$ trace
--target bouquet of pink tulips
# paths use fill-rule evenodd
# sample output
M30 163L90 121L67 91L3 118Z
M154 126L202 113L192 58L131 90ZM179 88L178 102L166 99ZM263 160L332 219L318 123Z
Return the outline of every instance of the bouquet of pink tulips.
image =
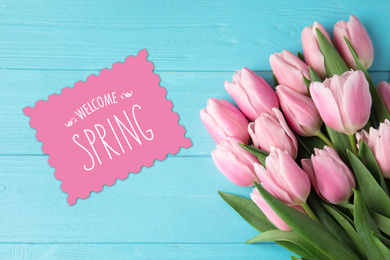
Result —
M276 87L275 92L266 81L247 68L235 72L232 83L225 82L226 90L234 100L238 107L222 99L209 98L206 109L200 111L201 119L217 144L216 150L212 151L212 157L219 170L232 182L241 186L255 186L249 199L226 193L220 192L221 197L250 224L261 233L246 242L274 241L304 259L390 259L390 120L390 84L383 81L376 88L367 71L373 61L373 46L365 29L356 17L351 16L349 22L340 21L334 26L333 41L322 25L316 22L302 31L303 54L296 56L287 50L270 55L270 62ZM301 259L293 255L291 259Z

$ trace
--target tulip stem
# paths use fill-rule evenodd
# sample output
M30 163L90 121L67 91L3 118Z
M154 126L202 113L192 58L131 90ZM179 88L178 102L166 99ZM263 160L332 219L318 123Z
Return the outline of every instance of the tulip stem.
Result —
M358 155L358 151L357 148L354 134L350 134L352 135L349 135L349 138L352 149L353 154L357 156Z
M321 223L320 221L311 209L307 203L303 203L302 206L306 212L309 216L311 218L320 223Z
M317 138L318 136L323 142L324 140L325 144L332 148L334 148L333 144L320 130L317 134Z

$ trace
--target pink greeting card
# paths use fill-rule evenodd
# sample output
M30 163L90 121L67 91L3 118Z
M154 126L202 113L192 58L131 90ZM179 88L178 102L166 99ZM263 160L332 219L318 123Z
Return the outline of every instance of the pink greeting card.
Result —
M117 179L126 179L129 173L138 173L142 166L150 167L157 160L164 160L168 153L174 154L179 152L180 147L188 148L192 145L190 140L184 136L185 132L184 127L178 124L179 116L172 111L172 102L166 99L167 90L159 85L160 79L158 75L153 73L154 65L146 59L148 54L146 50L141 50L137 57L129 56L124 63L116 62L111 69L102 69L98 76L90 75L85 82L80 81L75 83L73 88L64 88L60 95L54 94L50 96L47 101L41 100L37 102L34 107L27 107L23 110L26 115L30 116L30 127L37 129L36 138L43 143L42 149L44 153L49 155L49 165L55 168L55 177L62 181L61 189L68 194L67 200L70 205L75 204L78 198L86 199L92 191L97 192L101 191L104 185L112 186Z

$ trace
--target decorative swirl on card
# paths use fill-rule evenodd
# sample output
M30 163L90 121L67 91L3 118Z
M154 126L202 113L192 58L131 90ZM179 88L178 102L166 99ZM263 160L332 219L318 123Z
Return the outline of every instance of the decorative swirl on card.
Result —
M121 96L122 99L127 98L132 96L133 92L132 91L130 92L122 93Z
M77 119L76 118L72 118L69 122L64 125L67 127L69 127L73 125L73 123L76 123L77 121Z
M129 56L123 63L119 62L113 64L112 69L102 69L99 75L90 75L85 82L80 81L75 83L73 88L64 88L60 94L50 95L47 101L41 100L37 102L34 107L27 107L23 109L25 115L30 116L30 126L36 129L36 138L43 143L42 148L43 152L49 155L48 161L50 166L55 167L55 176L62 181L61 189L68 194L67 200L70 205L75 204L78 198L84 199L90 196L90 192L100 192L104 185L112 186L117 179L125 180L130 172L135 173L139 172L143 166L149 167L157 160L164 160L168 153L174 154L178 153L181 147L189 148L192 144L190 140L185 137L185 128L178 124L179 116L172 111L172 102L166 99L166 89L159 86L160 79L158 75L153 73L154 65L147 60L147 50L140 50L137 57Z

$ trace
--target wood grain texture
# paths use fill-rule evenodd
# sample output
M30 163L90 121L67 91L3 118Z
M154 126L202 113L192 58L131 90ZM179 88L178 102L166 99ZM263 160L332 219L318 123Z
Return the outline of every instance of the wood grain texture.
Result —
M237 243L244 242L258 233L244 221L219 197L217 190L230 191L249 198L250 188L235 187L218 171L209 157L170 157L161 162L157 161L152 168L143 168L140 173L131 175L124 181L117 181L113 187L104 186L103 191L98 193L92 192L90 198L80 200L73 206L69 206L66 202L67 195L60 190L60 182L54 178L54 168L48 167L47 156L0 156L0 210L1 214L0 227L0 242L134 242L158 242L181 243L232 242Z
M164 1L144 0L122 1L62 1L42 0L22 1L2 0L0 6L0 57L0 68L65 69L95 70L110 66L113 61L122 60L130 54L135 54L139 49L147 48L151 58L158 66L159 70L170 71L232 71L245 66L258 70L270 70L268 59L271 53L287 49L295 52L301 50L300 35L303 27L312 24L316 20L322 23L329 31L333 31L333 25L340 20L348 20L350 14L356 15L362 20L373 39L376 56L372 70L389 70L390 49L387 48L390 36L383 31L390 27L388 16L388 1L321 1L317 2L310 0L288 1L279 0L269 1L243 1L229 0L207 1L180 1L176 0Z
M62 243L64 244L12 244L8 245L0 244L0 258L5 259L46 259L50 260L61 259L78 259L82 260L95 259L217 259L240 259L244 260L249 259L288 259L289 253L287 250L275 244L259 244L255 245L235 244L187 244L183 243L167 244L128 244L124 243L118 244Z
M243 67L249 67L273 85L268 60L270 54L286 49L293 52L301 51L300 34L303 28L317 20L330 32L335 22L348 19L350 14L358 16L364 24L373 41L376 57L370 71L375 83L390 79L390 35L386 30L390 25L388 17L390 1L313 1L307 0L243 1L229 0L207 1L140 1L102 1L0 0L0 259L254 259L288 259L290 252L273 243L249 245L243 243L258 233L244 221L218 196L217 189L247 197L252 189L234 186L217 169L209 156L215 145L199 119L199 110L205 106L209 97L223 98L232 101L224 89L223 81L231 81L234 71ZM193 143L192 147L166 159L110 187L104 187L103 191L70 207L66 202L66 195L59 190L61 182L55 179L54 173L34 136L35 132L28 125L28 118L23 115L22 108L61 90L114 63L144 48L148 48L149 56L161 78L161 85L166 88L180 119Z

